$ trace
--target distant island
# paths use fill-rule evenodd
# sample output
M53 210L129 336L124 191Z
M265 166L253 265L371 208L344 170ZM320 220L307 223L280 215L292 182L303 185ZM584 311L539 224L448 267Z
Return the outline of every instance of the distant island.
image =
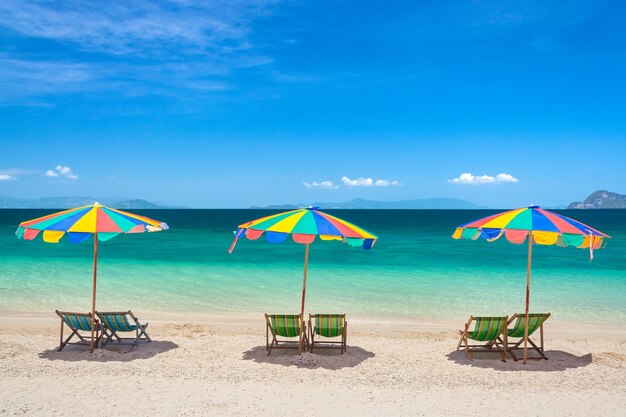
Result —
M0 208L26 208L49 209L60 209L78 207L92 204L96 202L115 208L122 209L162 209L171 208L166 206L141 199L125 199L89 197L47 197L36 199L17 199L0 195Z
M568 205L568 209L626 209L626 195L616 193L603 190L598 190L589 195L583 202L574 202Z
M482 209L486 208L463 200L450 198L432 198L430 199L417 199L398 201L377 201L360 199L356 199L346 202L314 202L310 204L293 204L271 205L262 207L252 206L251 209L295 209L310 206L318 207L322 209Z

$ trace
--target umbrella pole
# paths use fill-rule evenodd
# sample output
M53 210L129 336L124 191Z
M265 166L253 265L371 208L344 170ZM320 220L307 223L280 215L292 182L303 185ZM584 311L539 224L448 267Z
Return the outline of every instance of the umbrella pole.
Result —
M528 242L529 240L528 247L527 274L526 296L525 319L524 344L524 359L523 363L526 364L527 362L527 356L528 334L529 312L529 304L530 288L531 272L532 250L532 239L533 241L532 231L529 231Z
M299 343L298 352L301 353L302 351L303 338L304 322L304 309L305 303L306 285L308 265L309 248L309 244L307 242L305 249L304 271L303 282L302 296L301 309L301 331Z
M94 258L93 281L92 308L92 316L91 335L90 352L94 352L94 335L96 323L95 314L96 292L97 265L98 247L98 233L94 233Z

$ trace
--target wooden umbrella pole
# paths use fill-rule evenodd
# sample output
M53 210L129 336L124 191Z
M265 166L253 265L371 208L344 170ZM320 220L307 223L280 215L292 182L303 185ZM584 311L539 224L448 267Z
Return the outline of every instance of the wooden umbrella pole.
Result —
M298 350L300 354L302 351L303 338L304 320L304 309L305 303L306 285L307 277L308 263L309 249L309 245L307 242L305 249L304 269L303 284L302 292L301 313L301 332L299 342L299 346Z
M530 287L531 273L532 251L532 239L533 241L532 231L529 231L528 242L528 249L527 272L526 299L525 316L524 344L524 359L523 363L526 364L527 362L528 329L529 317L529 305Z
M92 312L91 322L92 320L91 331L91 337L90 352L94 352L94 335L96 323L95 316L96 293L97 271L98 246L98 234L97 231L94 235L94 257L93 280L92 308L91 314Z

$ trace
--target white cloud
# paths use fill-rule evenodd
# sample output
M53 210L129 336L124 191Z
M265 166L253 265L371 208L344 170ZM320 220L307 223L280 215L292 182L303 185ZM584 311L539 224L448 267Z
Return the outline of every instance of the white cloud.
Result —
M0 174L0 181L6 181L15 180L16 178L8 174Z
M447 183L456 184L465 184L474 185L489 184L512 183L516 183L520 181L518 179L509 174L503 173L497 174L496 176L482 175L476 176L470 173L463 173L458 177L453 179L449 179Z
M48 177L62 177L69 180L74 180L78 179L78 175L74 173L70 167L61 165L57 165L54 169L48 170L44 173Z
M344 176L341 180L344 185L348 187L383 187L396 186L403 185L397 180L390 180L382 179L374 180L371 178L367 178L361 177L354 179Z
M312 188L331 189L337 189L339 185L335 185L332 181L324 181L316 182L318 181L314 181L310 183L306 182L303 182L303 185L308 188Z

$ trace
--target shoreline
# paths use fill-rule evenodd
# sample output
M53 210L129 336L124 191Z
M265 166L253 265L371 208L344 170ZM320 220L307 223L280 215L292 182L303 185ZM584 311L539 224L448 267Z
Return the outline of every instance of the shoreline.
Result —
M214 314L210 313L194 313L186 312L168 313L139 310L132 311L143 321L163 325L171 324L182 325L186 324L208 326L225 329L236 328L253 330L264 329L265 323L263 313ZM375 330L384 334L402 332L406 333L417 332L455 332L463 327L469 316L461 317L457 320L433 318L420 318L410 319L394 317L368 316L350 316L348 313L347 318L351 329L360 331ZM626 339L626 325L598 325L593 323L558 321L551 317L545 325L548 336L552 334L559 337L567 337L596 336L611 340ZM54 312L30 311L0 310L0 324L9 324L17 320L28 323L35 321L42 326L57 325L59 320Z

